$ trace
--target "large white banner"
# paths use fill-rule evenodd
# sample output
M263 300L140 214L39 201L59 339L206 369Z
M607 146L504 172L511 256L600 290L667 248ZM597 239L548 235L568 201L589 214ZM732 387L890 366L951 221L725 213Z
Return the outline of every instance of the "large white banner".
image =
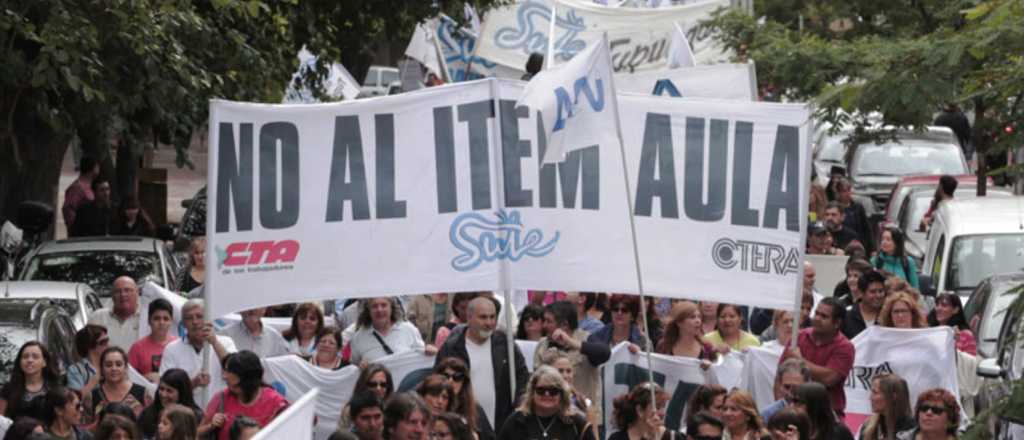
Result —
M637 293L620 152L615 139L575 150L562 163L538 166L547 146L536 113L515 105L524 83L491 79L431 88L406 94L340 103L293 106L212 101L209 164L207 311L211 317L254 307L301 300L422 293L517 289ZM646 293L791 310L800 276L809 168L807 110L803 105L660 98L622 94L619 98Z
M492 62L523 70L530 53L547 54L552 5L556 11L554 54L556 65L566 61L589 45L599 41L602 33L607 32L611 48L613 67L616 72L628 72L659 69L667 67L670 42L677 23L688 34L697 64L710 64L727 61L729 55L722 50L722 46L706 35L698 35L694 29L699 22L710 18L712 12L730 6L730 0L705 0L684 5L656 9L610 8L584 1L575 0L525 0L487 12L475 54Z
M758 97L757 93L755 68L753 63L746 64L720 64L680 68L668 70L648 71L632 73L619 73L615 75L615 84L619 93L625 92L672 97L724 99L746 101L756 101Z
M316 403L318 399L319 389L313 388L297 400L293 400L289 407L275 418L271 423L264 427L254 436L252 440L271 440L284 439L303 440L313 438L314 428Z

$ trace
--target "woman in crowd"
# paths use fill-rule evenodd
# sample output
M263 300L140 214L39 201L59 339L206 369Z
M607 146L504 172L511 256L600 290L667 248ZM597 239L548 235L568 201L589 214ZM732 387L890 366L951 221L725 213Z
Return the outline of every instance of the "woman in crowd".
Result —
M458 414L450 412L435 415L433 425L430 434L430 439L441 440L476 440L473 432L467 423L466 419Z
M910 406L908 385L905 380L894 374L883 373L872 378L870 400L872 414L860 428L859 438L863 440L896 440L896 433L914 428L914 421Z
M664 333L664 326L661 319L658 315L657 310L657 298L648 295L645 299L646 303L645 308L647 315L647 328L645 329L645 333L650 339L652 348L657 346L660 342Z
M310 358L310 363L315 366L331 370L337 370L343 368L346 364L343 362L341 352L342 337L341 332L337 327L329 326L322 329L317 338L315 353Z
M727 390L720 385L714 384L705 384L697 387L691 395L686 406L686 412L684 420L688 420L691 416L704 410L721 421L723 415L723 411Z
M976 340L970 328L965 316L961 299L956 293L942 293L937 296L935 300L935 307L927 316L928 325L933 327L938 326L952 326L957 334L956 348L961 351L968 353L972 355L977 355L977 347Z
M157 397L140 415L138 425L143 437L148 439L156 436L161 412L172 405L180 405L191 409L197 422L202 419L203 413L194 400L191 381L187 373L183 369L173 368L164 372L160 379Z
M119 402L114 402L106 405L99 412L99 416L96 425L102 423L105 418L112 415L117 415L130 420L134 423L137 423L137 418L133 409L127 405Z
M790 407L786 407L775 413L767 422L767 428L772 440L810 440L810 420L805 412Z
M441 328L439 328L434 343L434 347L441 347L451 332L457 325L466 323L466 320L468 303L479 294L475 292L464 292L455 294L454 295L451 302L452 315L450 321Z
M137 341L131 346L128 355L129 364L141 374L154 383L158 382L160 377L159 373L160 363L164 347L178 338L170 332L173 325L173 308L168 300L161 298L157 298L150 303L148 309L148 321L151 333Z
M94 440L141 440L141 437L133 421L121 415L112 414L104 418L97 428Z
M672 318L667 325L662 339L656 349L656 353L694 358L704 361L702 365L705 369L715 360L716 354L712 345L703 339L701 314L697 304L689 301L681 301L673 305L670 314Z
M570 400L570 386L554 368L547 366L540 366L534 372L528 382L526 391L518 408L505 422L498 436L498 440L515 440L549 438L563 439L596 440L593 428L584 416L572 410Z
M577 391L572 385L575 378L574 374L575 370L571 359L566 352L554 349L550 349L541 355L541 364L551 366L557 370L571 387L571 402L573 407L590 418L591 400ZM595 420L590 419L591 423L596 425Z
M954 395L945 389L936 388L925 391L919 395L915 407L917 428L899 434L900 440L954 440L958 438L957 433L960 423L960 408Z
M224 360L223 378L228 388L212 398L204 413L204 417L198 432L204 435L214 431L220 440L227 440L230 426L236 417L244 415L257 421L261 427L269 423L288 406L287 400L272 388L262 382L264 371L259 356L247 349L230 355Z
M837 417L832 407L826 388L818 382L808 382L797 387L793 392L791 402L797 409L806 413L811 423L810 436L811 440L853 440L853 436L847 427Z
M130 381L128 374L129 365L124 350L115 346L106 348L100 358L101 372L100 384L92 390L90 394L84 396L84 406L86 410L84 416L85 424L95 424L101 411L110 403L120 403L132 409L134 419L138 417L145 407L146 400L145 388Z
M609 436L608 440L628 440L683 439L683 434L667 430L664 423L666 408L669 398L668 394L655 384L647 382L636 386L629 392L619 396L613 400L613 418L618 431Z
M180 291L188 293L203 285L205 281L205 260L206 238L202 236L198 236L193 238L190 244L189 255L189 264L183 267L183 272L179 275L180 283Z
M12 420L17 421L19 417L26 416L39 420L43 419L45 414L45 395L49 389L59 386L61 380L57 364L46 348L39 341L29 341L22 345L18 352L10 376L10 380L0 388L0 413Z
M37 433L45 433L44 426L40 420L30 417L25 416L13 421L7 430L2 440L22 440L27 438L31 435Z
M77 390L84 396L90 394L92 390L99 382L99 374L100 356L109 344L106 327L88 324L76 332L75 339L75 348L80 360L68 367L66 376L68 388Z
M882 230L880 237L878 254L871 258L871 263L874 267L888 272L905 280L915 289L919 288L916 264L912 258L906 254L904 244L904 235L900 229L890 226Z
M155 237L156 227L146 212L142 210L138 199L132 195L123 200L115 218L115 224L112 230L114 235L129 236Z
M704 336L705 340L714 346L719 352L727 353L731 350L741 351L752 346L759 346L760 342L757 337L741 329L742 317L739 306L723 303L718 306L717 315L717 330L709 333Z
M361 370L352 393L353 396L368 391L376 393L383 402L394 393L395 387L392 376L389 370L381 364L371 363ZM352 426L352 422L348 402L343 407L339 418L338 427L339 430L350 430Z
M646 343L646 338L641 331L636 322L639 312L639 299L636 295L615 294L610 297L609 303L612 317L610 323L605 325L602 329L589 336L588 342L595 343L601 343L613 347L621 342L630 342L630 352L638 352Z
M239 416L233 422L229 430L229 440L248 440L254 437L260 430L260 425L254 420L245 416Z
M317 335L323 331L324 325L324 316L322 311L318 305L314 303L309 302L298 305L293 315L290 328L281 333L288 345L289 352L300 356L304 358L309 358L315 353Z
M484 410L476 401L468 367L462 359L455 357L447 357L436 365L433 372L446 378L452 388L452 412L463 415L470 426L474 429L480 440L489 440L494 439L496 434L488 419L484 415Z
M833 292L833 296L839 299L846 306L850 306L860 300L860 295L858 287L859 279L862 273L872 269L871 263L862 258L856 256L852 256L848 258L844 268L845 269L846 277L836 285Z
M925 318L913 296L907 292L898 291L890 294L886 299L878 318L879 325L886 327L899 328L925 328L927 325Z
M55 439L62 440L91 440L92 436L88 431L80 428L82 408L79 392L68 388L58 387L49 390L45 396L46 408L46 416L43 420L48 434Z
M787 347L792 338L792 334L794 322L792 311L776 310L773 313L772 325L761 334L760 339L766 346Z
M722 419L731 440L760 440L768 435L764 428L760 415L752 396L746 390L734 389L726 397L722 413Z
M170 404L161 413L158 430L158 440L197 440L197 424L196 413L190 408L177 404Z
M425 401L435 417L453 409L452 388L444 376L437 374L432 374L428 376L417 386L416 391Z
M544 310L543 306L532 304L528 304L522 311L520 317L516 334L516 339L520 340L539 341L543 336L543 318Z
M702 334L707 334L717 330L717 314L719 303L711 301L701 301L699 303L702 322Z

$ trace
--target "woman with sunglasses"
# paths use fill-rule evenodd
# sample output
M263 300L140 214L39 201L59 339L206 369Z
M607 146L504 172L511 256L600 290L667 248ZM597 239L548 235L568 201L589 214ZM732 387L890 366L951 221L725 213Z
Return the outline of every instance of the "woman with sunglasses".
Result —
M528 304L521 312L516 335L517 340L539 341L544 337L543 330L543 323L544 307L536 304Z
M468 367L461 358L453 357L447 357L436 365L433 372L446 378L452 388L451 411L462 415L475 431L480 440L493 440L496 435L492 426L486 417L482 416L484 410L476 401Z
M790 402L792 406L808 415L811 423L810 440L853 440L853 436L849 429L838 419L832 407L828 392L824 385L816 382L808 382L797 387L794 391Z
M901 440L954 440L958 438L957 433L960 422L960 409L954 394L944 389L936 388L925 391L918 396L915 415L917 424L917 428L899 433L896 437Z
M895 374L884 373L872 378L870 400L872 414L865 423L861 426L859 438L863 440L896 440L896 433L914 428L914 421L911 411L909 400L909 392L907 382Z
M611 314L611 322L590 336L586 342L605 344L611 348L624 341L630 343L629 349L631 353L637 353L646 343L646 339L636 322L640 312L640 305L638 297L634 295L618 294L612 294L609 300L609 306Z
M374 392L383 402L394 393L395 388L392 376L389 370L381 364L371 363L366 368L362 369L352 392L353 396L366 392ZM347 402L342 409L338 424L338 430L349 431L353 425L351 417L349 404Z
M683 438L683 433L667 430L664 423L669 395L654 383L646 382L636 386L629 392L615 398L613 402L613 419L619 430L609 436L608 440L651 440L658 439L667 440Z
M99 382L99 357L109 345L109 338L105 327L92 324L88 324L75 334L75 348L80 360L68 367L66 375L68 388L77 390L83 395L88 395Z
M918 270L913 259L905 253L904 233L898 228L890 226L885 228L880 234L879 251L870 261L875 268L886 271L905 280L915 289L919 289Z
M570 398L570 386L558 372L550 366L539 366L528 381L526 391L518 408L505 422L498 436L498 440L517 440L530 439L553 440L596 440L592 426L585 417L572 409Z
M88 432L78 427L81 422L83 407L78 391L67 388L55 388L48 391L45 398L47 411L43 420L46 432L54 439L63 440L90 440L91 436Z

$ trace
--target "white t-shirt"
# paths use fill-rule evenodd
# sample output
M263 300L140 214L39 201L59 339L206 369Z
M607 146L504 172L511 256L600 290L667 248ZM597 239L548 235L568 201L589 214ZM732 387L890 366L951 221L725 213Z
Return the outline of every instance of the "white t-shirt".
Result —
M474 389L483 391L474 392L477 402L483 409L493 427L495 421L496 401L495 393L490 391L495 389L495 383L492 353L492 346L490 337L482 346L475 343L467 335L465 344L470 366L470 378Z
M183 370L192 378L198 375L203 367L202 349L198 353L186 338L177 340L167 345L164 350L160 368L161 375L168 370L174 368L179 368ZM198 406L205 409L213 396L225 388L225 384L222 377L221 363L214 349L210 347L208 351L208 373L210 377L210 383L206 388L194 390L194 398ZM217 336L218 340L228 353L237 352L236 348L231 338L223 336Z
M218 332L220 335L230 337L234 343L238 351L247 350L252 351L262 358L272 357L289 354L289 348L287 343L278 331L272 327L265 325L262 326L261 334L257 336L252 335L245 326L243 322L239 321L229 326Z
M88 319L88 323L105 327L110 341L110 346L119 346L127 352L134 343L140 339L139 328L139 315L138 310L133 316L126 320L122 321L113 314L113 310L108 308L102 308L91 313Z
M388 355L382 344L374 334L379 335L391 350L393 354L423 348L424 344L421 334L413 324L407 321L399 321L392 326L386 335L378 332L371 327L362 328L355 332L350 342L351 353L350 362L357 365L362 361L372 362Z

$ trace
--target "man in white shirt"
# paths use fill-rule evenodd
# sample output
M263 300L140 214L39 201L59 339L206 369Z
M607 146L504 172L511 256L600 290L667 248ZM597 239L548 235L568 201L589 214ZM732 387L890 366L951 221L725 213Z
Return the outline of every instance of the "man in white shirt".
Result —
M179 339L167 345L164 351L160 369L160 375L172 368L180 368L190 375L194 389L194 397L197 404L204 409L213 396L225 388L221 370L222 361L228 354L237 351L231 338L215 335L212 322L205 320L203 300L191 299L181 309L182 319L187 331L187 338Z
M371 362L388 355L423 348L427 355L434 355L437 351L433 345L425 345L417 327L401 318L401 310L394 298L382 297L362 301L362 307L357 324L357 329L350 342L351 355L350 363L358 365L364 362Z
M126 351L140 338L139 329L139 290L134 280L128 276L121 276L114 280L112 294L112 308L105 308L94 311L88 318L88 323L105 327L112 346L118 346Z
M284 355L289 353L287 343L283 337L275 328L263 325L262 320L265 314L266 308L258 308L241 312L242 320L228 326L221 330L220 334L231 338L238 351L247 350L252 351L262 358Z

